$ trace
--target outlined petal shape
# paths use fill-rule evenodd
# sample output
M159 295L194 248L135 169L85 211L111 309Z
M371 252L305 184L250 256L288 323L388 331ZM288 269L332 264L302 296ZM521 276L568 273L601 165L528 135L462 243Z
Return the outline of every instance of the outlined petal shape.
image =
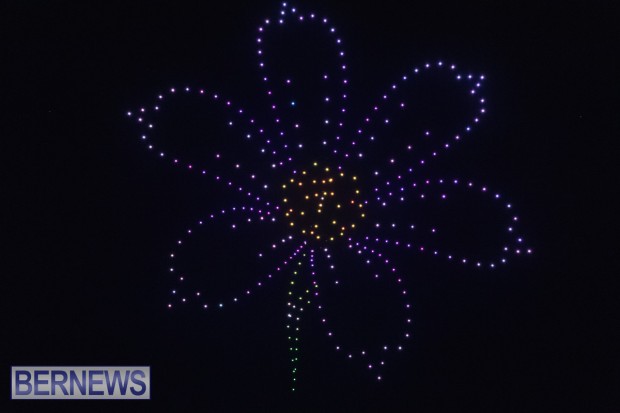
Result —
M345 125L347 90L348 83L345 53L342 48L343 41L329 19L316 13L306 13L285 3L277 15L264 21L258 28L257 44L258 63L263 84L268 98L271 117L280 137L295 150L305 149L305 153L322 154L341 139Z
M486 76L478 74L463 73L453 64L440 62L427 63L414 68L405 75L397 82L392 83L372 106L353 132L353 136L342 156L358 164L373 165L374 171L379 170L389 176L416 174L423 166L442 152L451 148L470 134L486 114L486 100L482 94L482 87Z
M377 379L381 380L386 361L392 353L402 351L411 337L412 318L408 292L404 285L404 278L395 265L381 250L374 247L368 247L356 241L351 241L345 244L339 243L332 248L312 249L311 253L316 269L317 294L314 300L319 314L319 319L325 331L329 345L346 359L359 363Z
M267 211L251 207L241 206L220 210L197 222L195 226L186 230L184 235L176 240L169 256L169 272L174 281L169 308L180 305L189 306L198 306L203 309L220 308L237 302L257 292L274 279L283 276L292 259L299 253L301 242L291 237L283 237L277 218ZM233 256L230 251L238 251ZM260 232L260 237L253 236Z
M424 254L439 257L446 260L483 268L494 268L507 262L511 257L530 254L532 250L526 243L520 227L520 220L512 203L499 193L485 186L464 179L415 179L411 182L394 181L386 182L381 195L377 195L368 207L370 219L365 230L364 241L369 245L382 246L386 248L402 248Z
M144 144L156 157L184 170L204 176L248 196L255 201L257 197L264 198L270 191L269 185L292 158L286 155L286 149L274 142L274 131L266 128L243 108L236 105L219 93L201 88L184 87L180 88L172 87L156 96L154 102L126 114L140 126L140 139Z

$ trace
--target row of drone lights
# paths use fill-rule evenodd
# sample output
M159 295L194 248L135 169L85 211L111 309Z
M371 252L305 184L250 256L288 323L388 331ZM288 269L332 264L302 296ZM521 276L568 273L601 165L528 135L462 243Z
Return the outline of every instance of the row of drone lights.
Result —
M314 278L316 274L314 270L313 254L313 250L310 250L310 255L308 263L312 281L312 289L305 289L295 298L295 286L302 283L297 281L300 275L301 268L292 271L293 280L290 281L288 294L289 300L286 304L290 309L287 315L288 322L286 326L287 330L291 330L290 335L286 338L291 342L289 349L291 353L291 363L293 364L292 375L293 386L290 390L295 391L294 385L297 380L297 369L296 364L299 360L299 343L300 339L299 334L300 330L301 316L304 311L304 306L311 304L311 296L318 296L318 283ZM303 259L307 259L307 254L303 253L301 258L297 263L298 268L303 266ZM294 312L298 313L296 316Z
M226 302L232 303L236 303L240 301L241 296L250 296L252 293L252 289L248 289L240 296L236 296L226 300L221 300L215 305L206 302L202 291L197 290L187 295L180 295L179 291L174 288L171 292L173 296L177 297L182 305L190 301L192 297L196 300L200 301L203 309L214 308L223 308ZM202 228L210 221L212 222L219 216L224 216L236 213L256 214L258 217L257 221L275 222L275 218L270 216L272 212L259 210L252 207L244 207L238 208L234 207L229 210L222 210L218 213L209 215L209 221L198 220L198 227ZM273 273L268 273L260 280L256 282L256 287L262 287L266 281L272 279L275 274L282 273L303 250L306 243L302 243L279 265L275 269ZM171 262L169 272L176 276L178 281L183 285L186 280L185 274L178 274L174 263L177 258L177 252L173 251L169 255ZM290 243L294 241L294 237L290 235L281 239L279 242L271 244L270 251L274 252ZM177 249L182 248L187 239L180 239L176 241ZM230 230L237 230L240 224L234 223L230 225ZM195 232L191 228L186 231L186 238L191 236ZM257 255L257 259L264 259L266 254L260 251ZM253 222L252 218L244 218L240 223L249 223ZM174 304L168 303L168 308L172 308Z
M340 59L344 60L345 52L341 49L342 43L342 39L336 36L336 27L328 27L328 18L319 18L314 12L307 15L299 14L296 8L289 8L290 13L295 16L297 22L302 23L307 21L321 24L328 29L328 33L334 36L334 42L337 48L337 54ZM262 70L266 70L266 63L263 58L264 52L260 45L262 45L264 40L263 35L273 22L269 19L265 19L264 25L259 26L258 31L260 35L257 39L259 46L257 52L260 57L258 66ZM347 109L343 106L339 109L340 117L336 122L331 122L329 118L324 120L325 125L337 124L338 128L344 128L343 117ZM267 94L269 98L275 99L274 92L270 86L271 80L266 74L262 78L267 86ZM277 21L278 25L283 25L287 17L287 4L283 2L283 8ZM281 124L281 119L278 114L278 102L274 100L270 106L276 115L275 120L275 124ZM348 84L348 80L344 78L339 83L344 91L340 95L343 105L347 98L347 95L344 89ZM284 87L293 85L292 77L290 76L282 80ZM343 74L346 72L347 66L343 61L339 67ZM327 104L331 103L333 97L325 96L323 101ZM296 129L300 128L300 121L294 121L292 127ZM322 80L326 81L330 79L330 73L325 73ZM293 101L285 103L288 105L295 106L297 102ZM323 140L322 144L327 145L327 140ZM340 141L340 136L336 136L335 139ZM301 148L303 145L299 143L298 147Z
M391 265L389 259L384 257L382 253L373 249L366 249L357 251L357 255L369 254L376 259L377 262L387 267L386 271L394 280L399 286L403 284L403 279L399 277L396 268ZM368 350L362 349L354 352L345 350L344 346L335 343L334 347L337 352L345 354L347 359L353 359L359 357L363 360L368 359L369 355ZM366 366L368 370L378 372L381 367L385 366L384 356L377 363L369 362ZM380 348L382 353L387 353L389 350L402 351L404 347L402 343L394 345L384 345ZM328 321L325 316L321 316L321 323L327 329L327 338L334 341L335 337L333 332L328 326ZM402 339L409 340L411 336L408 330L412 321L408 314L405 318L405 323L407 330L402 333ZM328 248L323 248L322 251L325 257L328 261L332 261L332 256ZM407 313L411 311L411 305L406 299L403 307ZM317 301L316 307L321 315L323 311L323 306ZM401 297L407 297L408 291L404 288L400 291ZM369 258L364 261L368 265L373 264L373 258ZM329 268L335 272L335 265L330 263ZM379 273L375 273L374 279L380 279ZM376 379L381 382L382 376L377 374ZM334 282L335 285L341 285L337 278ZM311 252L311 264L314 260L314 256ZM318 290L315 294L317 300L319 295ZM353 245L349 245L348 248L353 250Z
M473 182L469 181L466 183L458 179L447 180L443 179L437 179L437 181L425 180L421 183L416 181L407 186L401 186L397 189L387 194L388 197L398 197L398 201L404 202L406 198L404 194L407 189L412 189L421 191L418 197L421 200L426 200L430 197L424 192L425 188L430 188L433 184L441 186L448 185L464 187L469 190L478 190L478 193L488 196L493 200L500 203L503 197L498 193L494 193L485 186L476 186ZM524 247L524 238L517 234L516 226L519 219L517 215L512 214L513 205L509 202L504 204L504 208L509 213L510 221L506 229L507 234L513 238L514 248L503 246L502 250L504 254L512 251L515 255L531 254L533 249ZM438 256L444 255L450 261L459 261L463 264L474 262L476 267L483 267L496 268L496 262L490 261L485 263L481 261L472 260L466 257L458 259L451 253L441 253L437 250L433 250L431 255ZM422 245L414 245L413 243L387 239L374 238L374 242L381 242L385 244L391 244L409 249L415 249L421 252L429 251ZM438 200L445 201L448 199L447 193L443 191L438 196ZM379 196L376 199L384 208L388 203ZM507 261L507 257L499 257L499 262L504 265ZM408 229L413 230L415 225L409 224ZM371 241L372 237L366 236L365 241ZM381 224L376 222L375 227L380 228ZM390 187L391 183L387 180L386 187ZM396 224L392 223L390 228L396 228ZM430 232L435 233L437 228L433 228ZM379 188L374 188L375 192L379 192ZM350 237L348 241L353 241Z
M243 128L251 128L255 132L249 131L244 132L245 140L251 140L256 137L260 137L262 142L260 153L269 155L274 159L270 166L273 170L293 161L292 157L283 154L289 146L285 142L279 150L274 147L274 142L265 129L257 125L255 119L248 116L242 108L234 109L231 101L222 99L218 93L208 95L204 89L193 89L188 87L179 89L173 87L168 90L168 94L172 96L180 92L188 95L193 92L199 96L210 97L214 101L222 104L231 112L231 117L227 122L227 126L234 127L239 123ZM210 173L207 168L198 166L194 163L186 161L181 161L178 157L169 155L165 151L156 149L156 144L149 138L155 127L154 123L146 119L150 111L154 114L160 111L163 103L166 99L166 94L157 95L158 102L150 110L145 107L140 108L137 112L126 111L127 116L134 119L138 125L145 129L140 136L141 141L145 144L148 150L157 154L160 159L169 159L174 166L184 166L187 170L197 172L204 176L211 176L216 182L221 183L238 192L246 195L254 201L261 201L262 198L251 191L216 173ZM222 165L226 157L220 152L214 154L213 159L218 165ZM242 165L238 162L231 162L229 166L232 170L242 170ZM248 177L250 182L255 182L259 179L256 173L249 172ZM265 191L269 188L269 184L263 184L258 187ZM285 134L280 131L281 136ZM238 116L238 120L233 119Z
M470 83L469 94L474 98L478 99L480 105L472 119L472 123L465 126L462 132L467 133L471 133L474 124L479 123L480 117L486 113L485 100L483 97L477 97L485 77L484 75L475 76L471 74L464 75L456 73L453 78L457 81L462 81ZM373 122L373 118L379 116L381 111L389 103L390 93L386 93L382 95L382 102L375 104L372 108L372 112L364 118L364 124L369 127ZM427 63L421 68L415 67L412 72L415 77L434 68L440 69L448 67L450 71L456 72L456 65L445 65L443 61L439 61L435 64ZM356 134L361 137L365 135L364 126L356 129ZM404 147L405 153L411 153L414 149L413 145L408 144ZM398 110L406 110L406 105L404 101L400 101L398 104ZM378 122L389 126L390 122L389 117L385 117ZM374 142L376 138L373 134L363 137L369 142ZM452 137L452 141L460 141L462 137L459 132ZM395 92L399 87L397 83L393 83L390 88L390 92ZM429 138L431 135L431 130L426 130L421 138ZM407 75L403 75L401 79L402 84L411 78ZM448 141L442 145L443 149L450 149L450 142ZM422 165L426 163L425 159L421 158L416 162ZM353 139L351 146L355 147L360 143ZM357 152L357 158L364 158L363 152ZM393 158L388 161L392 166L397 161ZM430 156L435 157L438 155L437 151L433 151ZM343 155L347 158L353 155L347 152ZM409 168L409 172L413 172L412 168ZM333 153L337 153L336 149Z

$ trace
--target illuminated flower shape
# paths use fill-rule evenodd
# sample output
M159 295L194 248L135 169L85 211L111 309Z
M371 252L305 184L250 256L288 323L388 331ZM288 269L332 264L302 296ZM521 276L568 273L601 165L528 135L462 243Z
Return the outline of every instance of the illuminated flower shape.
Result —
M340 36L328 19L313 13L304 13L284 3L277 16L262 23L257 36L259 66L269 102L266 113L256 119L215 92L193 88L170 89L158 96L154 104L127 114L144 128L141 138L151 152L172 164L215 180L246 201L208 215L176 243L169 270L178 282L168 307L198 304L202 309L223 308L251 294L272 279L289 276L287 323L289 334L293 378L296 382L299 342L299 321L309 304L317 309L331 346L348 359L359 360L380 381L387 356L404 348L411 335L411 309L402 271L398 270L386 252L416 252L476 268L493 269L506 263L509 256L531 254L518 229L519 219L500 194L464 179L422 178L427 161L467 136L485 114L485 99L479 95L484 76L459 73L454 65L439 61L414 68L390 88L358 123L349 121L348 70ZM359 282L370 282L381 295L392 289L399 304L399 324L386 339L369 347L359 343L347 342L333 330L321 292L354 286ZM216 116L228 132L214 131L209 140L234 132L240 139L259 144L256 152L247 152L248 144L227 138L217 141L222 147L204 157L192 150L195 161L184 160L158 146L158 129L151 120L170 100L206 99L220 105ZM211 277L215 269L179 269L179 259L198 230L209 232L210 247L194 242L202 257L235 256L261 274L253 284L230 296L214 300L199 281ZM506 223L497 231L500 239L496 242L484 237L484 220L496 212ZM482 214L482 224L474 228L475 236L464 234L462 224L471 222L475 213ZM238 251L218 251L225 237L239 244ZM252 252L240 247L246 240L254 240L263 246ZM446 96L446 91L457 95L439 101L432 96ZM226 277L215 281L225 283L234 275L234 267ZM449 244L450 225L445 221L452 221L453 243ZM428 100L424 98L425 88L431 88ZM434 94L434 88L444 88L443 92ZM271 63L280 56L284 58L276 64ZM473 239L482 233L478 245Z

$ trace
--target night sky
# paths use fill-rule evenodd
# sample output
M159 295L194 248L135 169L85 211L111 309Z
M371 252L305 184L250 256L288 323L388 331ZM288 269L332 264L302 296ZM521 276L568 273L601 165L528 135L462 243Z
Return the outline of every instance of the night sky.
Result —
M359 119L393 82L416 66L442 59L467 72L484 73L488 113L472 134L430 163L423 176L470 178L504 193L516 206L531 256L514 258L502 269L482 270L403 250L383 248L403 273L412 307L412 336L403 352L390 356L380 384L361 363L351 362L336 352L311 310L301 324L301 346L296 393L291 392L290 355L286 338L286 277L266 285L242 303L206 312L195 306L167 309L175 281L168 272L168 256L175 240L199 219L213 211L243 203L243 199L210 180L158 159L141 144L139 128L126 116L171 87L199 87L218 92L259 116L268 111L256 54L257 25L278 11L278 1L118 3L4 1L0 7L2 203L1 372L1 412L116 412L120 411L213 412L470 412L617 411L620 370L612 340L618 336L618 317L614 318L611 258L618 242L611 200L618 194L612 138L618 136L618 116L612 107L620 67L610 59L617 49L616 17L602 5L498 2L401 2L387 0L370 5L318 0L294 4L330 17L342 37L347 55L351 99L349 119ZM151 365L151 401L11 401L9 377L13 365ZM214 146L224 140L231 155L251 163L261 160L239 133L239 143L205 101L196 105L180 100L163 120L162 146L208 164ZM256 248L282 235L274 230L240 241L213 230L200 235L187 265L206 276L195 282L223 296L259 278L247 257ZM355 342L372 343L391 333L395 296L389 288L374 288L360 281L331 296L329 287L322 292L341 334ZM455 228L450 246L478 251L496 247L472 221L488 219L475 205L457 206L444 217ZM452 91L420 90L420 106L427 107ZM368 154L368 171L384 159L384 149ZM351 255L341 254L338 268L358 268ZM323 157L300 153L297 161L303 166ZM300 66L312 71L312 53L302 53ZM432 119L440 126L459 122L456 115ZM406 135L409 126L403 118L393 136ZM299 44L318 47L312 37ZM216 276L233 271L232 280Z

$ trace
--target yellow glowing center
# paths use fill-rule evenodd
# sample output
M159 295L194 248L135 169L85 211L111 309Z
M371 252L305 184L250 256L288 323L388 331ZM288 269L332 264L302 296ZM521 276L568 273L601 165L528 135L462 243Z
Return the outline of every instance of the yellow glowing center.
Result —
M284 191L283 208L288 225L303 235L319 240L333 241L338 237L344 236L346 232L356 227L356 221L365 218L364 203L361 199L356 176L348 175L341 169L333 169L313 163L312 168L296 172L293 177L281 185Z

